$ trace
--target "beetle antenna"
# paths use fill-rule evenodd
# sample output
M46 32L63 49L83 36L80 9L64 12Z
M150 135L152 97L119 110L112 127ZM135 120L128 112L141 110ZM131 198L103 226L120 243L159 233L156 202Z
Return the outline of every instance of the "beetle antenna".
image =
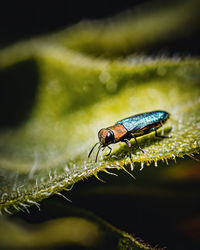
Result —
M100 145L97 152L95 162L96 164L100 150L102 147L102 145Z
M90 156L97 144L101 143L99 142L97 142L92 148L89 153L88 155L88 159Z

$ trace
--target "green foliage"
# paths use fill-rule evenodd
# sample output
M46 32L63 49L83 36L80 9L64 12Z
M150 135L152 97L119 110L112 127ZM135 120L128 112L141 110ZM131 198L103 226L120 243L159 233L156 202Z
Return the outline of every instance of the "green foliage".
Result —
M145 156L135 147L133 142L134 161L141 163L168 159L197 152L199 148L199 130L197 125L200 119L199 115L199 92L198 83L200 76L200 66L198 60L192 59L187 59L179 61L166 59L155 60L135 66L129 61L104 63L100 60L89 59L86 64L81 64L80 59L75 53L66 51L59 47L54 55L54 48L41 45L38 41L36 55L37 69L40 81L35 103L31 112L30 118L20 126L15 129L4 130L1 134L1 155L0 162L2 169L2 193L3 197L1 205L2 209L23 204L39 201L63 189L80 180L108 167L119 167L129 163L128 150L125 145L113 145L114 150L111 156L94 164L94 159L88 160L87 155L92 145L96 142L98 130L114 123L121 118L137 113L159 109L166 110L171 113L171 117L165 128L173 137L169 139L158 139L152 134L141 138L139 142L146 152ZM19 191L23 184L23 196ZM16 52L20 54L20 48L17 48ZM22 62L26 65L30 59ZM21 79L16 79L15 85Z
M163 128L163 133L173 135L168 139L160 139L151 134L139 139L139 144L146 151L145 155L140 152L132 140L133 152L133 157L136 167L142 168L152 162L156 165L162 160L174 159L198 152L200 147L200 90L199 86L200 76L200 64L199 59L184 58L186 59L160 57L152 58L133 55L123 59L109 59L113 57L122 56L134 51L143 51L146 46L152 48L162 42L170 40L173 35L169 32L173 25L175 33L178 29L188 31L187 25L194 23L197 17L195 10L196 2L186 3L173 7L161 8L156 16L154 8L148 15L145 9L143 17L128 15L124 20L121 16L101 23L84 23L57 34L17 44L0 52L0 79L5 85L8 93L16 93L7 96L5 103L10 113L3 112L3 126L0 133L0 211L10 213L23 209L27 210L30 205L35 205L39 207L39 202L54 194L59 194L63 190L68 190L74 183L108 169L130 167L127 147L123 143L113 146L113 153L108 157L101 157L95 165L94 159L87 159L87 155L91 147L97 140L97 133L99 129L112 125L118 120L137 113L161 109L168 111L172 116ZM107 59L89 57L90 54L111 57ZM20 106L15 100L16 96L25 103ZM187 18L182 19L182 13L187 9ZM162 16L162 21L165 25L156 26ZM61 221L67 229L69 221ZM57 227L54 222L50 222L49 227ZM124 241L123 237L120 244L121 250ZM130 241L135 241L132 237L127 236ZM138 249L145 249L142 244ZM184 32L179 32L180 37Z
M62 206L59 204L48 203L48 209L50 209L65 213L65 217L52 219L41 223L38 225L32 225L29 223L18 224L15 218L12 223L4 218L0 218L0 246L11 249L16 248L24 249L35 248L53 248L59 245L67 247L73 246L82 247L90 249L105 249L109 247L111 249L117 248L122 249L153 249L149 245L145 245L126 233L112 226L98 217L87 211L68 206ZM25 228L32 228L28 233ZM70 216L66 216L66 214L70 214ZM5 232L9 232L9 236ZM13 241L9 241L11 237Z
M134 52L148 52L159 48L162 44L171 43L176 39L184 37L191 34L193 32L198 30L199 12L199 4L197 0L187 1L175 1L173 4L165 2L160 2L145 4L127 12L101 22L97 21L92 23L86 21L79 24L62 32L52 36L55 41L65 45L69 48L80 51L87 54L104 57L119 57L127 55ZM63 40L63 36L67 38ZM142 10L142 16L141 13L141 8Z

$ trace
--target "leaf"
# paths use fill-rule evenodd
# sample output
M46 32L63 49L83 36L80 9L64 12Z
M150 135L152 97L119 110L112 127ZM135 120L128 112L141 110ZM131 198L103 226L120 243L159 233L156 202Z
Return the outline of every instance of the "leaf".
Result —
M162 46L167 44L168 48L176 39L184 39L194 32L199 32L199 4L198 0L186 1L174 1L173 4L167 1L166 2L152 1L139 6L133 10L129 10L126 12L106 20L93 22L86 21L80 23L73 27L57 33L52 36L52 39L59 43L63 44L69 48L89 55L109 57L121 57L125 55L129 55L134 52L157 52Z
M29 119L19 127L1 132L1 154L0 158L1 170L1 209L7 211L14 206L18 209L22 206L31 205L47 197L64 189L76 182L108 167L121 167L129 162L127 147L120 145L114 145L114 151L110 157L95 164L93 159L87 160L88 151L96 140L96 135L99 129L110 125L122 118L140 112L163 109L171 113L171 118L164 128L171 131L172 139L156 139L152 134L142 138L138 141L147 154L143 155L134 145L133 151L134 161L142 163L180 157L186 154L191 154L199 150L199 123L200 119L199 108L199 64L198 60L192 59L178 60L162 59L135 65L129 61L117 62L119 61L107 62L86 58L86 62L81 61L80 55L69 51L61 47L45 46L38 42L34 60L38 68L39 79L37 97ZM24 44L16 48L16 51L7 52L7 57L22 53ZM34 58L26 55L26 60L20 62L25 65ZM28 52L34 50L30 42ZM21 79L14 76L16 82L11 84L16 84ZM17 65L16 58L11 69ZM104 79L106 74L108 80Z
M142 138L138 141L147 154L142 154L132 141L134 161L140 163L142 167L146 163L170 159L199 152L200 143L200 114L199 110L200 106L199 92L200 64L198 59L162 58L140 58L132 56L123 60L114 60L89 57L69 49L65 42L67 35L61 33L56 39L52 36L19 43L0 52L0 80L4 84L6 95L2 92L1 97L5 106L9 108L7 114L3 105L1 110L3 125L0 136L0 211L9 213L35 205L39 207L39 201L70 187L76 182L110 168L121 168L129 164L128 150L124 144L113 145L113 154L107 158L100 158L96 165L93 159L87 159L88 152L97 139L97 133L102 127L106 127L127 116L152 110L163 109L171 113L171 118L164 128L164 132L173 136L169 139L156 139L152 133ZM126 48L124 43L120 44L120 36L112 53L117 55L122 53L123 49L128 52L136 50L138 43L131 42L130 47ZM120 26L122 21L115 22L115 30L119 31L118 27L129 36L129 31ZM76 45L74 38L69 38L69 42L73 40L74 48L79 50L79 45ZM104 42L103 50L109 51L110 45ZM140 38L145 41L146 36L141 33ZM99 47L95 38L95 50ZM31 86L30 94L27 86ZM75 26L74 34L78 31ZM18 100L22 99L22 106ZM77 44L80 39L77 35ZM157 19L152 23L157 24ZM13 120L16 124L13 128ZM135 22L134 17L131 22ZM113 38L109 34L109 39Z
M124 232L118 229L91 213L85 210L78 209L74 207L56 205L49 203L47 209L52 211L56 210L57 214L62 214L62 217L52 219L36 224L32 224L15 218L11 221L6 218L0 218L0 246L5 249L5 248L14 249L18 248L22 249L39 248L54 248L58 246L58 244L66 249L71 247L91 249L104 249L108 247L111 249L155 249L140 241L136 240L131 236Z

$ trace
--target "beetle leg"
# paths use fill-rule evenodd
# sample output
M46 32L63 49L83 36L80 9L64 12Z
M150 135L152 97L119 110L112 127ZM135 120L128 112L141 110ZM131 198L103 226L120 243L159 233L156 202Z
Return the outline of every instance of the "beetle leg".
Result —
M133 135L134 138L137 146L140 150L141 151L143 151L141 152L145 154L144 150L140 147L135 136Z
M128 139L124 139L124 141L127 145L129 148L129 157L131 161L131 169L133 172L134 166L134 164L132 158L132 156L131 152L132 154L131 149L132 148L130 143Z
M109 146L107 146L109 149L110 150L108 154L104 155L106 156L109 156L111 153L112 152L112 148Z
M165 138L171 138L171 136L165 136L159 135L157 134L157 130L155 130L155 135L156 137Z

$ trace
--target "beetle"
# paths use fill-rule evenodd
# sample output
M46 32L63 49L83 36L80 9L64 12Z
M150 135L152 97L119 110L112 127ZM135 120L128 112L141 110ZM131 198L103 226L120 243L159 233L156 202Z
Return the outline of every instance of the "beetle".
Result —
M154 131L156 137L167 138L169 136L162 136L157 134L157 130L169 119L170 115L168 112L159 110L158 111L154 111L143 113L137 114L121 120L117 122L112 126L106 128L102 128L98 133L99 142L96 143L89 152L88 157L89 158L93 151L96 146L100 144L97 152L95 162L97 162L98 156L101 149L103 148L103 151L107 146L110 151L106 156L110 155L112 148L108 145L120 142L125 142L129 148L129 156L131 163L132 170L134 165L131 155L131 146L130 139L134 138L137 146L143 153L145 153L138 143L136 138L144 135Z

